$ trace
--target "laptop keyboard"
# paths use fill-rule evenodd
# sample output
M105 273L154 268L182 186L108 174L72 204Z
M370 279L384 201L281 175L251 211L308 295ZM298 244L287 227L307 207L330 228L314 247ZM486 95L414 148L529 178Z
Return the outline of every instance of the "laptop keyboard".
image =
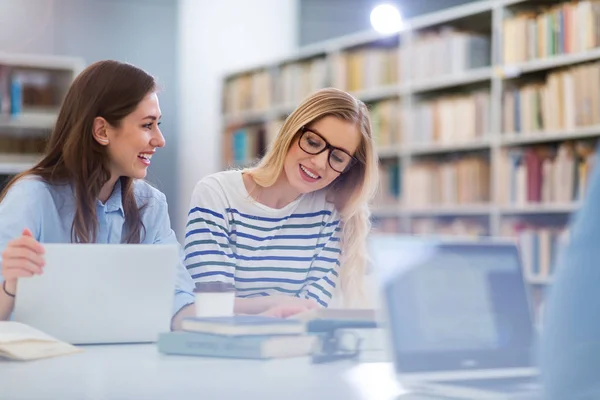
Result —
M454 385L502 393L511 394L522 394L539 393L541 386L536 377L512 377L508 378L481 379L465 380L461 380L449 382L438 382L442 384L446 384L450 383Z

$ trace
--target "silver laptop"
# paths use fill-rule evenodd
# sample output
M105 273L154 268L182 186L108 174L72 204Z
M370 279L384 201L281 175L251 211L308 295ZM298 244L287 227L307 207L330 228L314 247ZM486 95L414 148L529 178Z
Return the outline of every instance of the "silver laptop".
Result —
M29 325L61 340L74 344L139 343L156 341L159 333L169 331L173 304L176 267L179 260L179 249L178 245L110 244L44 244L46 263L43 274L18 281L13 319Z
M524 282L518 248L513 241L487 240L476 241L456 239L446 240L396 235L373 235L370 244L374 263L381 285L385 314L389 329L389 339L394 367L400 384L412 391L458 399L540 399L540 390L533 358L533 349L536 335L526 286Z

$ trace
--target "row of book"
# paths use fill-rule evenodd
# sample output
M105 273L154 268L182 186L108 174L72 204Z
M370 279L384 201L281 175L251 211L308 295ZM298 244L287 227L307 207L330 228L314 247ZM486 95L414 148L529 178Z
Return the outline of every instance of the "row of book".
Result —
M401 59L406 50L396 45L362 47L341 52L330 59L322 56L285 64L276 69L264 69L233 77L226 81L224 87L224 112L233 114L245 111L266 111L275 104L284 105L296 104L316 90L329 85L352 92L358 92L402 83L402 77L409 73L402 69ZM451 27L444 27L438 32L429 31L417 37L414 44L413 55L409 57L411 76L412 80L422 80L438 75L458 74L465 71L490 64L490 40L488 36L473 32L461 31Z
M404 206L410 209L421 209L436 206L440 207L462 205L488 204L490 200L490 166L488 158L478 155L466 155L466 156L454 159L430 160L420 160L407 167L403 174L402 181L403 189L402 194Z
M60 79L60 75L49 71L29 69L15 68L0 65L0 116L9 116L14 117L28 111L53 110L57 109L62 99L62 94L57 91L57 79Z
M232 167L244 166L249 164L260 158L266 148L266 129L263 124L246 126L234 129L226 133L223 138L223 162L225 166Z
M501 165L497 172L500 205L525 206L529 204L557 204L566 205L575 204L584 197L588 184L588 179L596 161L596 141L591 139L507 149L501 153L500 161ZM433 160L426 159L415 161L403 171L397 161L380 163L380 187L375 201L377 205L392 205L401 203L409 209L417 209L434 206L440 207L467 204L481 204L490 201L490 170L489 161L483 156L473 155L460 158Z
M332 85L347 91L356 92L399 83L400 68L399 51L397 46L386 47L382 46L370 46L339 53L332 59Z
M254 162L264 155L269 147L274 141L284 122L282 119L274 119L267 122L237 127L233 127L225 131L222 145L224 166L244 166Z
M445 144L477 140L487 136L490 132L490 120L491 106L489 90L479 90L466 94L459 94L443 95L432 100L424 101L416 104L413 111L412 124L408 139L411 143L420 144L440 143Z
M505 237L512 237L518 240L525 278L530 281L538 281L543 282L548 280L554 275L557 265L557 256L562 247L567 243L570 232L568 226L562 225L544 225L522 222L505 222L501 228L501 235Z
M223 103L222 105L224 113L238 113L244 111L267 111L272 105L272 77L269 70L260 70L236 76L227 80L224 84L223 91Z
M577 127L587 126L600 124L600 95L597 90L600 86L600 62L592 62L550 72L542 82L530 82L519 87L507 89L503 97L503 124L505 132L524 134L533 132L567 130Z
M594 164L595 156L595 145L594 140L567 141L556 145L542 145L523 148L512 148L502 153L502 166L499 170L499 181L500 195L502 204L515 205L519 206L538 203L547 204L555 203L560 204L571 204L583 198L587 187L589 174Z
M402 143L404 130L403 113L401 104L398 99L391 99L377 102L370 106L371 121L373 138L375 143L378 148L389 148Z
M0 135L0 154L40 154L44 152L47 140L44 136L16 136Z
M545 5L540 2L535 2L544 7L537 10L522 11L511 17L505 19L503 23L503 59L505 64L515 63L562 54L574 53L589 50L600 46L600 2L596 0L578 0L551 5Z
M410 70L411 80L419 82L438 76L444 76L459 75L471 69L489 66L491 62L491 36L489 32L485 34L458 29L450 26L445 26L440 29L425 31L416 37L411 50L410 63Z
M282 66L277 74L275 81L275 97L278 104L289 106L293 106L298 104L305 98L319 89L327 86L328 78L327 60L322 56L293 63L288 63Z
M399 163L396 161L391 161L389 162L382 162L379 166L379 176L380 182L376 196L373 203L380 206L398 204L401 197L401 190L402 186L401 181L401 169Z
M430 235L452 237L480 237L489 235L489 225L480 219L472 218L447 218L443 219L435 218L420 218L411 218L410 225L408 232L415 235ZM402 221L399 217L387 216L376 216L372 218L372 227L371 232L376 233L407 233L402 225Z
M461 237L479 237L489 235L489 225L479 219L469 218L434 219L430 218L419 218L411 221L411 233L418 235L456 236Z

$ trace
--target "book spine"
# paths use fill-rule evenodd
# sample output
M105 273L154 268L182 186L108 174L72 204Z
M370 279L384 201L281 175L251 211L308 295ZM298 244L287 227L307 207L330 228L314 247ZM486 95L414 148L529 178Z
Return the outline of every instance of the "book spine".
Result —
M264 358L262 354L262 342L255 340L245 340L242 338L235 338L216 335L199 335L194 333L182 332L178 332L178 334L166 333L159 335L159 339L157 345L160 352L165 354L214 357L259 359Z
M14 77L11 81L10 91L11 103L11 115L16 116L20 114L22 110L22 85L20 77Z

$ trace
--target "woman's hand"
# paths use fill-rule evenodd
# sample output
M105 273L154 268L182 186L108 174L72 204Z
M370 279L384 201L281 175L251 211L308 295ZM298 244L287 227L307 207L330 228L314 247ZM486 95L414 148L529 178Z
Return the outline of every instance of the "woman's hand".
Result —
M279 318L286 318L318 308L319 308L318 304L313 300L289 296L281 296L280 303L259 314L265 316L269 316Z
M16 285L18 278L29 277L34 275L43 273L43 267L45 263L43 256L44 252L44 248L33 236L30 230L25 228L21 236L9 242L2 254L2 266L1 271L6 284L6 290L13 294L16 292Z
M235 314L257 314L266 315L265 312L285 312L282 310L286 309L285 313L298 313L293 311L298 309L298 312L305 311L319 307L315 300L301 298L293 296L279 295L270 296L247 298L236 298L235 309ZM271 311L277 309L280 311Z
M264 312L258 315L279 318L286 318L312 310L304 304L298 303L291 303L287 303L281 304L271 308Z

